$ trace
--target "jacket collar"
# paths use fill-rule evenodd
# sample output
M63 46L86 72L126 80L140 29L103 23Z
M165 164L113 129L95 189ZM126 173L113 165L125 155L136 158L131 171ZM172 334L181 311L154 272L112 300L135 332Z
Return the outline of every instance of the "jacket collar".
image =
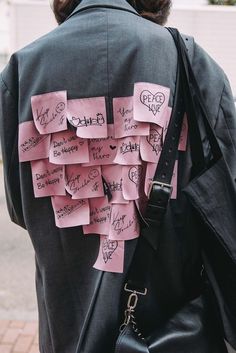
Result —
M138 12L125 0L82 0L80 3L68 17L67 19L79 12L89 8L102 7L109 8L118 9L130 12L135 14L139 16Z

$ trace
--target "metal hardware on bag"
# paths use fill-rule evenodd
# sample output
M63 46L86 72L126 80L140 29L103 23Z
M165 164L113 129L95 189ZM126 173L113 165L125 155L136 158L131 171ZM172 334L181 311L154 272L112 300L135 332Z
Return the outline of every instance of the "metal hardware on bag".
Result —
M129 292L145 296L146 295L148 290L147 289L146 287L143 291L139 291L131 289L128 288L128 283L126 283L124 289L126 292Z
M138 295L140 295L145 296L147 293L147 288L146 288L142 291L138 291L129 289L128 287L128 283L126 283L124 288L126 292L132 293L129 296L127 304L127 308L125 311L125 319L123 323L120 327L120 331L122 332L125 327L130 323L131 323L134 329L134 330L138 335L139 337L143 336L139 333L135 319L134 312L138 302Z
M169 184L157 181L151 181L149 185L148 196L149 199L150 197L150 195L152 191L154 185L158 185L162 188L169 188L170 190L170 195L171 195L173 190L173 186Z

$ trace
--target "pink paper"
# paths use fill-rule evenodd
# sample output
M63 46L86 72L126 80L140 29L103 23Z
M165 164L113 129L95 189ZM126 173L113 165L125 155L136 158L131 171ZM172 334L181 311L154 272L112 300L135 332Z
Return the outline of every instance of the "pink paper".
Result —
M188 125L187 116L185 113L184 117L181 133L180 137L180 141L178 149L180 151L186 151L187 143L188 129Z
M65 130L67 129L67 121L66 117L67 113L67 91L56 91L58 92L53 92L37 95L31 97L31 104L34 121L36 127L40 134L45 134L52 133Z
M153 179L157 167L157 163L147 163L146 171L145 186L144 185L145 194L148 196L150 184Z
M109 235L110 220L111 210L111 206L108 201L106 197L101 197L99 198L89 199L90 209L90 221L89 225L85 225L83 226L83 230L84 234L102 234Z
M173 187L172 196L171 194L171 199L176 199L177 197L177 191L178 175L178 160L176 160L173 173L171 184Z
M122 138L118 140L117 153L113 163L115 163L123 165L134 165L141 164L140 151L140 138L141 137L138 136L134 137L128 137Z
M133 117L133 96L129 97L121 97L113 99L113 111L115 131L115 137L120 138L130 136L145 136L149 134L149 123L143 123L135 121Z
M99 197L104 196L104 192L102 179L101 174L101 167L98 166L94 167L85 167L78 165L67 165L66 168L66 181L65 186L68 193L71 194L73 199L79 199Z
M124 265L124 241L109 240L106 236L101 235L100 238L100 246L98 258L97 258L96 262L93 267L98 270L109 272L118 273L123 273Z
M113 131L114 127L113 124L108 124L108 137L106 138L100 138L90 139L89 144L89 154L90 162L82 165L85 165L83 166L98 165L105 165L112 164L117 152L117 140L113 138Z
M48 159L44 159L36 161L31 161L31 166L33 183L34 193L35 197L42 197L58 195L66 195L65 186L65 167L60 165L51 164Z
M142 172L142 167L143 166L140 165L136 166L123 166L122 169L123 190L124 199L127 200L135 200L139 198L139 191L141 178Z
M153 124L151 124L150 128L150 132L149 136L143 137L140 138L140 152L142 160L149 162L156 163L158 163L158 161L160 157L162 149L162 133L163 129L157 125Z
M89 212L89 204L87 199L77 200L72 200L70 196L66 195L67 196L52 196L51 199L55 217L55 222L57 227L61 228L72 227L80 226L84 224L89 224L90 219Z
M118 165L111 165L107 166L103 166L102 169L102 174L108 185L111 193L112 195L111 203L127 203L129 202L125 200L123 196L123 186L122 173L122 169L123 168Z
M72 164L88 162L89 158L88 142L86 139L82 139L76 136L75 132L71 130L66 130L68 131L59 132L52 135L50 150L50 154L49 159L51 163L60 164Z
M22 162L35 160L48 158L49 154L50 142L51 135L40 135L35 126L34 121L28 121L20 124L19 127L18 149L19 155L19 161Z
M157 164L153 163L147 163L146 173L145 184L145 194L148 195L149 190L151 181L152 181L155 174L156 168L157 168ZM175 164L174 168L173 173L171 184L173 187L171 198L172 199L176 199L177 197L177 186L178 168L178 161L176 161Z
M170 89L166 87L151 83L144 82L134 83L134 119L137 121L153 123L157 124L162 127L164 126L166 115L166 108L167 110L170 94Z
M112 204L111 219L110 224L109 239L114 240L130 240L139 237L140 228L136 210L135 203L132 201L127 204Z
M84 138L106 138L108 135L105 97L91 97L93 98L88 98L68 100L68 119L71 125L77 128L77 136Z

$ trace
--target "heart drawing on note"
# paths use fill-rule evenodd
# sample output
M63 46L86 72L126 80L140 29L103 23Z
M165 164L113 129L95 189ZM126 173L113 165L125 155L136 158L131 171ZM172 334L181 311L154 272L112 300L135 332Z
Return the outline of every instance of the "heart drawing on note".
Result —
M106 264L109 260L112 260L112 256L118 247L118 241L111 240L107 239L106 238L103 242L102 249L103 259Z
M164 103L166 99L165 95L162 92L158 92L154 94L148 90L145 90L141 92L140 99L141 103L148 107L149 111L153 111L151 112L155 115L160 112L160 109Z
M118 146L110 145L110 149L113 150L115 150L117 147Z
M156 129L152 128L151 127L149 136L146 138L148 143L151 145L152 149L152 151L156 153L157 156L160 152L162 148L162 136L160 132Z
M141 166L134 166L129 169L129 173L128 175L130 180L137 186L138 186L141 176L142 168Z

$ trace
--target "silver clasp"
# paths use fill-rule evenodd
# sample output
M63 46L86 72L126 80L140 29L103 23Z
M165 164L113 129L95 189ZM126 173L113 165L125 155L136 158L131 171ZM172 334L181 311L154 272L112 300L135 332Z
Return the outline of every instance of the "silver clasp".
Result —
M146 287L143 291L139 291L133 290L128 288L128 283L126 283L124 288L126 292L130 292L131 293L129 296L127 304L127 307L124 314L125 314L125 319L123 323L120 327L120 331L121 331L130 323L132 323L133 326L136 326L135 318L134 313L136 307L139 299L138 295L143 295L144 297L147 293L147 289Z

